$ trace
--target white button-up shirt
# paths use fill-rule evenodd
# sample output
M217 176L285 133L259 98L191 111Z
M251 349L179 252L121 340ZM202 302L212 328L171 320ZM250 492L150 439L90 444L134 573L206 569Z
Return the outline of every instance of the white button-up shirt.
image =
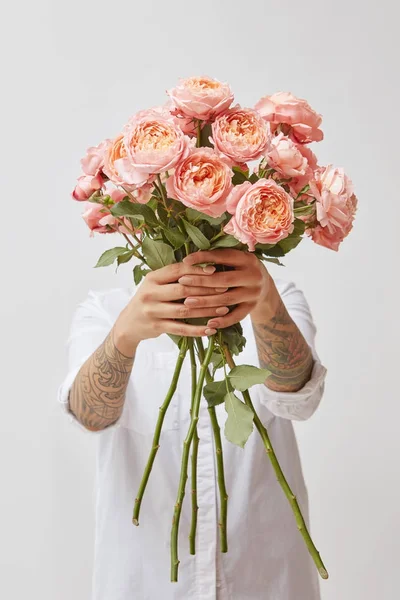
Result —
M84 432L98 437L96 480L96 525L93 600L314 600L320 599L318 575L298 530L287 500L278 484L256 429L243 449L231 444L223 436L226 414L223 404L216 407L222 434L228 505L228 553L222 554L219 549L218 534L219 499L213 437L206 401L202 401L198 425L199 443L198 466L198 523L195 555L190 555L188 538L191 520L190 473L182 511L179 535L179 582L170 584L170 531L179 478L182 448L189 424L190 393L191 385L189 356L185 360L177 389L165 418L159 449L142 503L139 528L132 524L133 505L150 449L159 407L170 384L178 352L177 347L167 335L142 342L138 347L121 417L116 424L100 432ZM308 523L308 500L292 420L305 420L314 413L322 397L326 370L320 363L314 347L315 329L309 309L302 293L292 283L276 280L276 284L287 309L311 347L315 361L311 378L300 391L293 393L276 393L261 384L251 387L251 397L261 420L267 428L278 458ZM68 394L75 377L84 362L104 340L121 311L135 292L135 288L119 288L105 291L91 291L75 312L68 341L69 372L59 389L59 401L72 422L80 426L68 408ZM242 322L247 343L243 352L235 359L237 364L259 365L250 316Z

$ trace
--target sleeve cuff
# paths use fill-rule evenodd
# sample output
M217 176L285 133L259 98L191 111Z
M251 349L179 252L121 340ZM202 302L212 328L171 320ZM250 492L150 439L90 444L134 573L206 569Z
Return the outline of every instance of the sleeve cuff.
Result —
M58 401L63 412L72 424L80 429L80 430L90 434L101 434L105 429L96 431L90 430L86 428L82 425L71 411L69 407L69 393L73 383L81 367L90 355L89 355L83 359L80 365L74 368L67 376L58 389ZM120 427L120 422L119 420L106 428L108 430Z
M319 360L315 360L309 381L299 390L295 392L279 392L271 390L265 385L262 385L262 390L260 390L260 401L267 406L270 412L276 416L292 420L305 420L311 417L318 407L322 398L327 370Z

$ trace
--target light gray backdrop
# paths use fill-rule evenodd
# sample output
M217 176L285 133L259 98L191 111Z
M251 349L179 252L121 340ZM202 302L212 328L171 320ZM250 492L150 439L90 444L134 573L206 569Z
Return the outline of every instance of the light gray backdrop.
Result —
M175 84L178 77L204 73L230 82L241 104L251 106L262 95L283 89L305 98L324 116L325 141L316 147L321 163L342 164L354 180L360 205L354 231L337 254L305 241L287 260L279 275L294 279L304 289L318 325L318 349L329 371L324 401L314 418L296 426L311 501L314 535L332 577L322 584L324 600L395 600L400 546L399 425L400 409L398 245L399 216L399 84L396 60L398 11L395 1L229 1L178 2L78 0L58 2L10 3L2 31L2 186L2 356L0 508L1 530L0 565L1 596L10 600L88 600L90 592L93 536L92 488L96 440L70 427L56 404L56 390L66 371L65 342L72 312L89 290L130 284L131 268L125 265L116 276L112 269L92 269L100 252L114 244L110 237L89 238L77 204L69 196L85 148L117 133L132 112L163 102L165 89Z

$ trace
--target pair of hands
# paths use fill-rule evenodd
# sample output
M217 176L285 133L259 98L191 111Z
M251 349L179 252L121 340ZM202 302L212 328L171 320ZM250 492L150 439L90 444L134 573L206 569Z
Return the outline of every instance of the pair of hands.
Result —
M172 334L180 336L196 337L213 335L219 329L228 327L240 321L256 308L258 303L266 298L270 285L270 274L254 254L232 249L221 249L209 251L198 251L184 258L183 262L169 265L147 275L143 283L120 315L115 325L114 333L117 337L117 346L123 354L129 350L133 353L138 343L145 339L158 337L162 333ZM233 267L233 270L216 272L213 266L200 267L195 264L209 262ZM209 317L207 325L193 325L184 323L181 319ZM232 305L237 305L230 313L228 307Z

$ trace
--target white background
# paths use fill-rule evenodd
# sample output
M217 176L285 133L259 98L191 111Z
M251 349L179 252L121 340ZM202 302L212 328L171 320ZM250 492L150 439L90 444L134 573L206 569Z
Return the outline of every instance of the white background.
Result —
M230 82L241 105L252 106L260 96L284 89L308 100L324 117L325 140L316 149L321 163L342 164L353 179L359 199L359 210L354 231L337 254L306 241L273 272L295 280L306 293L318 327L318 350L329 371L325 397L317 414L309 421L296 426L311 503L314 537L330 572L330 581L322 582L323 600L396 600L400 542L399 328L398 311L399 143L398 26L395 1L271 1L134 2L92 0L61 2L39 0L12 5L2 28L2 178L1 182L2 216L2 357L0 507L1 531L0 564L0 593L6 600L88 600L90 595L93 534L92 488L96 439L71 427L56 404L56 389L66 373L65 343L72 311L90 290L130 284L131 268L125 264L115 276L113 269L92 269L101 251L116 244L109 236L90 238L78 206L69 196L79 169L79 159L87 147L115 134L133 112L163 102L165 89L173 86L180 75L207 74Z

